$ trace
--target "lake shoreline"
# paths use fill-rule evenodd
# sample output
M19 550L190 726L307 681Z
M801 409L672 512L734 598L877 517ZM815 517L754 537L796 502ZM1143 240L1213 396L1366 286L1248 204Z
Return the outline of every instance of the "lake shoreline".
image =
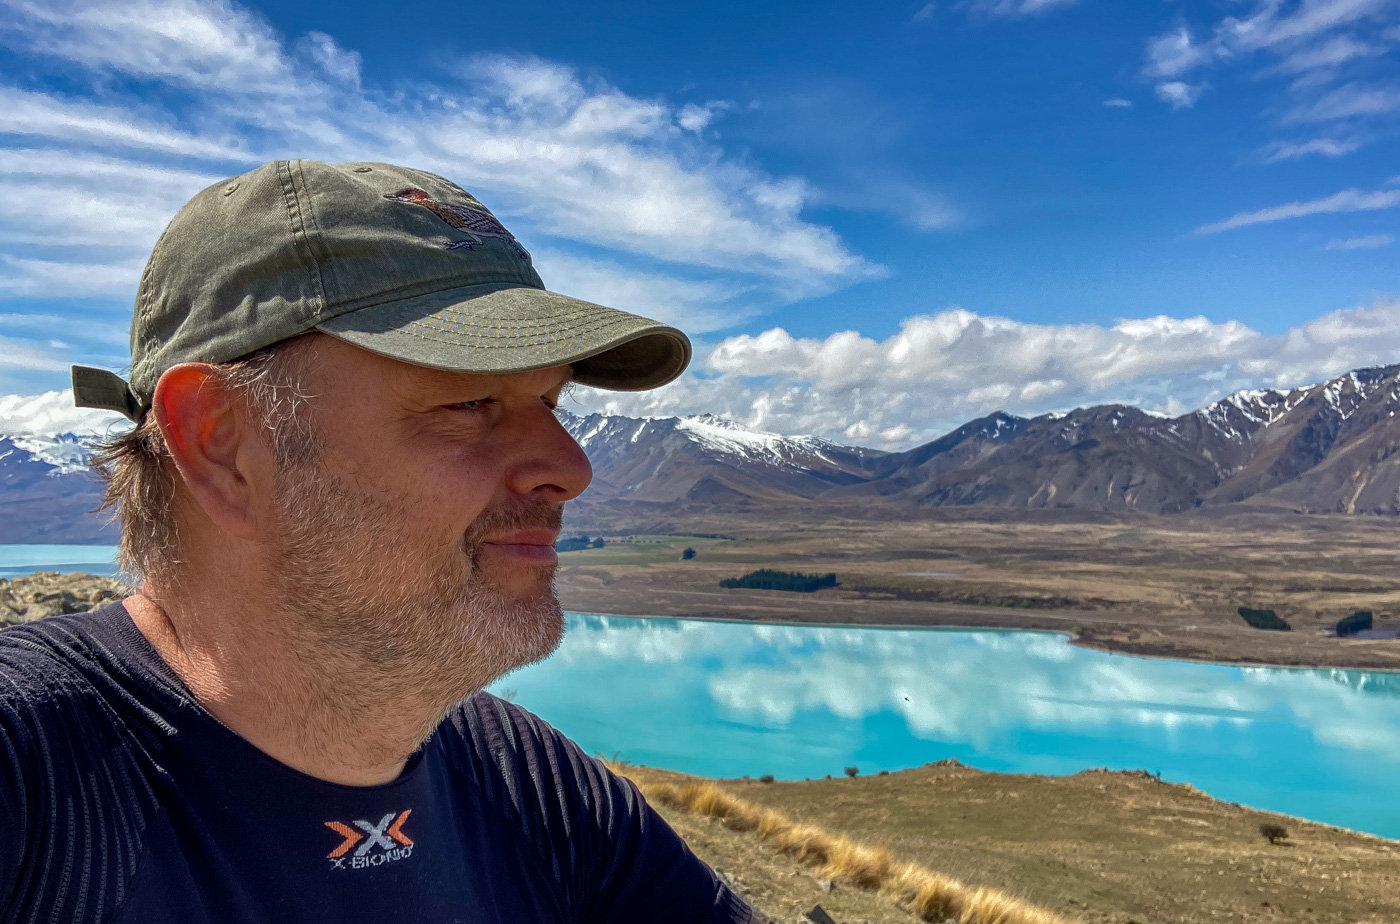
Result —
M1073 646L1121 656L1233 666L1310 670L1336 668L1400 674L1400 644L1393 640L1330 640L1346 647L1369 642L1387 645L1389 650L1379 653L1339 647L1322 657L1270 657L1230 650L1220 645L1192 646L1173 633L1156 639L1144 639L1134 624L1082 626L1088 612L1046 613L1039 618L1024 611L992 608L944 607L925 605L929 612L915 615L881 613L878 607L862 607L862 600L842 600L851 611L870 611L870 619L841 620L806 616L786 607L766 606L762 617L699 608L656 606L670 612L626 613L620 600L604 610L594 594L586 595L592 606L574 605L582 595L570 594L565 600L565 609L582 614L635 619L660 618L776 626L790 625L860 629L976 630L1037 632L1065 636ZM739 591L750 594L767 594L781 601L782 591ZM1102 620L1103 613L1091 615Z

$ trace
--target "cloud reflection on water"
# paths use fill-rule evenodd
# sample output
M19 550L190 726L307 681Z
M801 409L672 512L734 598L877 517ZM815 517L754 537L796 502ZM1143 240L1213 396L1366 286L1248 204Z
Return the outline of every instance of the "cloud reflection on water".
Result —
M1070 646L1064 636L1051 633L870 630L588 617L575 619L557 658L570 663L597 659L654 664L703 660L711 663L705 687L713 700L734 717L770 725L789 724L799 712L818 710L855 721L886 710L900 715L915 736L965 740L984 747L997 734L1027 728L1050 733L1127 725L1173 737L1194 728L1226 725L1241 729L1256 721L1288 721L1303 726L1318 743L1374 752L1400 762L1400 684L1380 673L1212 665L1111 655Z
M594 752L619 753L631 760L714 777L771 774L784 778L817 777L856 763L864 772L913 766L952 756L984 769L1057 774L1101 766L1152 770L1221 798L1395 837L1400 836L1400 804L1393 799L1393 780L1400 776L1400 674L1228 666L1127 657L1077 648L1056 634L977 630L885 630L574 616L560 650L545 662L515 673L498 687L516 690L518 700Z

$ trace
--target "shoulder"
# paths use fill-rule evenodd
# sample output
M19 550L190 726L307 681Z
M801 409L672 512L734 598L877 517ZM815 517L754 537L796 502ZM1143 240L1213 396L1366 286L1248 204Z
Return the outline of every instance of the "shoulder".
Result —
M607 769L602 762L587 755L576 743L524 708L483 691L459 704L441 728L448 749L475 781L488 801L512 815L534 815L548 826L552 822L572 827L567 820L581 813L596 817L609 810L635 811L636 788ZM617 799L624 804L611 805Z
M52 920L89 920L76 908L101 911L118 892L87 896L82 883L95 876L110 884L129 880L137 853L136 842L158 804L151 782L151 753L133 733L132 715L139 710L115 675L100 612L51 618L0 631L0 817L7 818L7 836L0 845L0 921L7 909L43 908L52 910ZM88 822L95 822L100 836L94 841ZM75 850L85 861L74 867Z
M50 737L43 732L50 729L52 736L75 735L88 730L105 731L111 728L110 714L113 689L119 684L112 650L105 633L115 614L108 610L54 617L0 630L0 735L9 731L12 744L36 737ZM109 737L103 733L96 741L104 741Z
M79 784L124 753L155 751L168 727L156 711L140 700L138 686L121 659L122 638L110 630L124 613L119 608L50 618L0 631L0 789L9 788L9 797L25 802L64 792L64 787Z
M502 813L510 826L532 842L578 920L621 922L664 920L679 922L747 922L752 920L749 908L726 888L646 802L633 782L615 773L541 719L516 705L482 693L462 703L443 727L448 753L455 751L486 802Z

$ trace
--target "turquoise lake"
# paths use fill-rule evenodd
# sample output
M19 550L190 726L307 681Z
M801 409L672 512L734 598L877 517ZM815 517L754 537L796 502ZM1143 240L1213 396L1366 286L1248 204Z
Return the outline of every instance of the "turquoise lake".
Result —
M566 732L590 752L710 776L822 777L855 765L865 774L905 768L949 757L984 770L1067 775L1091 767L1148 770L1171 782L1189 783L1218 798L1400 839L1400 673L1243 667L1135 658L1076 648L1060 635L1017 631L808 627L571 615L565 640L551 659L516 672L492 686ZM68 547L66 554L40 553L41 547L0 546L0 576L32 570L76 570L81 562L111 562L111 553Z

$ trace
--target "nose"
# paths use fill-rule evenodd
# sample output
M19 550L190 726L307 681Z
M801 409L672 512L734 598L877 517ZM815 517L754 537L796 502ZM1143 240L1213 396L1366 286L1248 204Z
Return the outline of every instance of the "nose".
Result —
M551 409L542 402L531 401L526 403L518 423L520 452L507 474L507 486L513 493L523 496L532 495L553 503L561 503L579 496L592 480L591 464L582 448L567 431Z

